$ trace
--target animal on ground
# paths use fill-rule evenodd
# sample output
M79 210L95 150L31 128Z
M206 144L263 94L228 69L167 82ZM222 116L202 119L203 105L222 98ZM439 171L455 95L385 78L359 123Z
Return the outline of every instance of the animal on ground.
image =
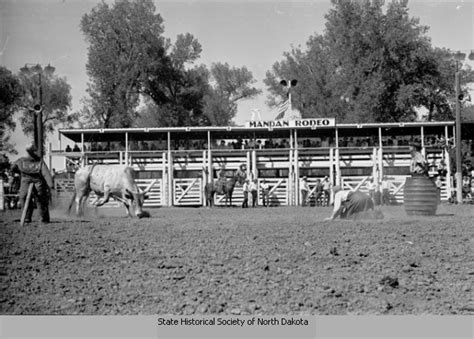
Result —
M136 173L133 168L125 165L87 165L87 166L79 168L75 174L74 183L75 187L74 194L69 205L68 212L70 211L75 201L76 205L76 214L82 217L85 202L88 198L91 191L95 193L96 199L90 204L97 207L104 205L111 198L122 203L126 209L127 216L131 217L129 208L133 205L135 214L139 218L145 217L150 215L142 209L145 199L147 199L147 194L157 180L152 181L146 189L142 191L136 184Z
M214 197L216 193L225 195L225 206L232 207L232 198L233 192L237 182L242 185L246 177L239 175L234 170L233 177L227 178L223 186L222 184L222 192L219 192L219 187L220 185L218 181L207 183L205 186L205 195L208 207L213 207L214 203Z

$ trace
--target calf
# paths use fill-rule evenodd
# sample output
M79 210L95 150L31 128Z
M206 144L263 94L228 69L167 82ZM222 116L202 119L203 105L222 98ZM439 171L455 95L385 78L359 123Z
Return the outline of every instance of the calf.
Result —
M133 205L137 217L142 218L148 214L142 210L144 200L147 198L146 193L148 193L156 181L155 179L144 191L140 190L135 182L136 174L133 168L122 165L88 165L77 170L74 180L75 186L75 192L68 209L70 210L75 200L76 204L76 213L78 216L83 214L83 206L91 191L94 191L96 198L91 204L95 206L101 206L108 202L111 197L118 201L122 202L125 207L127 212L127 216L130 216L129 208Z

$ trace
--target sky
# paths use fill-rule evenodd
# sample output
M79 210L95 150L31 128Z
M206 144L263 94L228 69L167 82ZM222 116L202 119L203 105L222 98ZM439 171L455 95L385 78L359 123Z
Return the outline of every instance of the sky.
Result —
M311 35L324 33L325 15L331 7L329 0L295 0L291 1L249 0L154 0L156 8L164 20L165 36L174 41L178 34L188 32L194 35L202 45L201 58L196 62L209 66L214 62L226 62L233 67L247 67L257 81L254 85L265 92L256 98L242 101L235 119L236 124L243 124L250 118L252 109L258 109L263 120L273 119L275 114L265 105L267 95L263 81L266 73L274 63L283 59L283 53L294 47L303 47ZM100 1L96 0L0 0L0 64L15 73L26 64L50 64L56 68L56 74L67 79L72 88L72 111L80 109L82 98L86 97L88 77L86 73L87 51L88 46L79 27L82 16L92 10ZM474 49L474 0L410 0L409 4L410 16L420 18L420 23L430 27L428 33L434 46L469 52ZM12 138L20 153L27 141L19 125ZM48 138L55 148L58 138L56 133Z

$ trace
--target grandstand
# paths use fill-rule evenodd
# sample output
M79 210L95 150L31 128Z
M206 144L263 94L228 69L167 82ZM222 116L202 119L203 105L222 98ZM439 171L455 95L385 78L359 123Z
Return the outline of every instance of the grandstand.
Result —
M448 200L453 184L452 179L454 162L452 149L455 131L454 121L438 122L381 123L363 124L336 124L334 119L300 119L287 122L248 122L246 126L100 129L59 129L59 149L49 149L50 163L53 157L63 157L65 169L71 174L79 166L93 163L122 164L133 166L138 172L140 185L145 186L154 179L158 179L146 206L187 206L206 205L203 189L205 183L216 178L216 171L224 165L228 176L242 164L246 164L248 178L265 179L270 186L270 197L272 205L300 205L299 178L307 176L310 187L313 191L316 180L327 176L333 184L342 184L345 188L365 190L371 177L378 181L384 176L389 180L392 202L401 203L405 179L409 174L410 153L408 145L412 142L420 142L430 166L430 173L434 175L442 160L446 165L447 174L442 183L442 200ZM72 189L72 175L57 178L56 185L60 195ZM234 192L234 204L239 205L243 199L242 188L238 184ZM463 139L472 138L469 132L472 128L471 124L463 126ZM470 156L472 144L469 140L465 154ZM222 197L216 196L216 205L223 205ZM70 147L66 152L65 144Z

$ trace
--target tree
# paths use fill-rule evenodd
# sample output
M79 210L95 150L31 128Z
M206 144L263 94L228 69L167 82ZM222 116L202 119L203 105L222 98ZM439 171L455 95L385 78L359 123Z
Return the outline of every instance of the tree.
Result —
M245 67L238 68L232 67L226 63L214 63L211 67L211 79L214 86L211 87L205 98L205 107L204 111L212 125L216 125L221 126L230 125L237 112L237 102L240 100L251 98L261 93L261 90L251 86L255 81L251 72Z
M53 132L58 125L62 125L69 126L78 119L78 114L69 113L71 106L71 88L66 79L40 70L41 74L41 81L43 112L43 135L45 139L47 134ZM23 130L28 135L32 135L34 130L33 123L35 118L30 108L39 103L39 90L38 71L31 73L19 73L20 82L23 88L24 92L20 109L21 113L20 120Z
M1 65L0 68L0 142L2 146L1 149L10 153L11 152L16 153L12 145L9 143L10 131L14 130L16 125L13 116L17 109L23 95L23 90L18 78L11 71Z
M266 85L270 86L273 101L280 96L276 80L287 75L302 77L297 89L293 93L294 105L301 110L304 117L317 116L334 116L341 122L368 122L409 121L415 119L415 106L426 106L430 112L428 118L442 119L450 116L452 111L449 102L453 94L453 63L445 58L449 51L433 48L427 35L428 27L419 24L419 20L408 15L407 1L397 1L389 3L386 13L382 11L383 0L363 1L348 1L332 0L333 7L326 16L326 28L324 34L310 37L306 52L296 48L290 53L285 54L285 60L274 65L272 72L267 73Z
M89 44L87 70L90 80L88 91L90 97L89 106L83 110L88 113L86 119L92 121L94 125L106 128L117 127L128 127L132 125L136 114L135 109L139 102L139 94L142 87L142 81L148 72L149 65L159 62L164 55L165 41L161 36L164 30L162 17L155 13L155 6L151 0L117 0L112 7L104 2L95 7L90 14L84 15L81 20L81 28Z
M270 93L267 102L272 108L278 105L283 101L287 99L287 88L283 87L279 82L283 79L290 80L297 79L298 83L296 88L292 90L292 104L294 108L301 112L302 118L317 117L337 117L340 121L345 111L342 109L343 103L335 92L335 68L333 64L329 62L329 52L321 35L311 36L306 44L307 51L303 51L299 48L294 48L289 52L284 53L285 60L274 64L271 71L267 71L264 81L268 88Z
M202 48L199 42L190 33L178 35L174 46L167 40L167 47L161 57L150 64L148 72L143 84L142 92L151 99L154 115L150 109L141 112L149 111L146 116L152 126L186 126L207 125L208 121L203 115L203 99L208 90L208 84L209 72L204 65L193 66L194 62L199 58Z

